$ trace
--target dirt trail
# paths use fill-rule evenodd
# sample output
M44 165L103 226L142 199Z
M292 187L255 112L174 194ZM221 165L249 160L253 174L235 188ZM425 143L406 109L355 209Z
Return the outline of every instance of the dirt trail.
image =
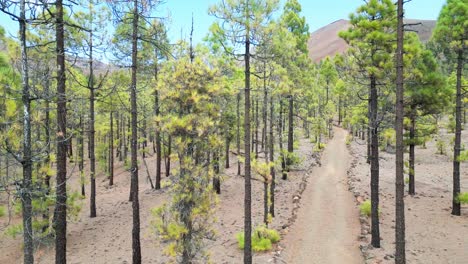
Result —
M338 263L363 263L357 240L360 230L358 211L354 203L354 198L347 188L346 174L349 164L350 157L345 142L347 132L336 127L334 137L328 144L322 156L322 167L315 169L309 179L307 187L302 198L297 220L291 228L282 244L286 247L282 258L288 263L325 263L329 264Z

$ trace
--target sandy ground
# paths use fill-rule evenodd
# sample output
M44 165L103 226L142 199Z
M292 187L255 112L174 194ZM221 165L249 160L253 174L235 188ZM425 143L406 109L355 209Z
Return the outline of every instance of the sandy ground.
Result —
M67 247L68 253L68 263L75 264L108 263L131 263L131 228L132 224L131 205L128 201L130 181L129 173L123 169L122 164L116 164L114 186L109 188L108 182L104 175L98 175L97 180L97 217L92 219L88 217L89 213L89 207L88 196L83 202L82 210L77 221L70 221L68 225ZM243 230L243 195L244 177L236 175L237 164L234 156L231 156L231 169L226 169L223 173L222 192L219 197L220 201L216 213L217 222L215 227L217 234L213 241L207 241L207 250L210 254L213 263L242 263L242 250L238 249L235 234ZM313 146L308 139L301 139L297 152L302 159L302 163L294 168L290 173L287 182L278 178L276 193L276 210L277 214L270 227L277 229L283 233L291 223L294 209L298 207L293 198L304 183L304 174L312 170L316 164L318 155L313 153ZM160 243L152 230L151 223L152 218L151 209L159 206L169 199L168 189L152 190L146 179L145 169L141 166L139 175L140 180L141 243L143 263L167 263L170 259L163 255L164 244ZM0 255L0 263L22 263L21 236L15 239L0 236L0 247L2 251ZM254 180L252 184L253 202L253 226L261 225L263 217L263 183ZM54 248L42 246L35 254L36 263L54 263ZM254 263L270 263L275 259L276 249L270 252L254 254ZM72 188L78 190L78 175L72 175L69 184ZM151 175L154 175L155 167L154 156L147 159ZM0 219L0 224L4 224L4 219ZM17 216L13 221L20 221Z
M302 205L296 221L282 243L286 245L284 260L288 263L301 263L358 264L363 262L359 248L358 237L360 230L358 209L353 201L353 196L348 190L346 173L348 169L350 157L345 145L346 131L336 127L334 137L328 144L322 156L322 166L312 172L310 179L301 201Z
M468 263L468 206L462 206L462 216L451 216L452 166L452 149L447 145L447 155L436 155L435 141L427 143L427 148L416 147L416 196L405 195L405 202L407 263L445 263L464 264ZM395 158L394 154L381 152L380 166L381 236L382 247L378 249L369 248L370 239L368 223L371 221L361 216L361 220L364 224L362 228L361 247L368 255L367 263L394 263L394 240L395 234L394 217L395 200L394 202L395 184L394 178ZM355 139L351 144L350 149L354 157L352 168L349 173L351 189L355 192L359 201L369 199L370 189L370 178L369 167L365 160L366 148L365 142ZM461 185L462 192L468 192L468 164L464 162L461 166ZM465 130L462 134L462 143L467 145L468 138ZM450 142L453 135L442 132L446 142ZM409 154L405 153L405 161ZM408 189L406 184L405 188L406 194Z

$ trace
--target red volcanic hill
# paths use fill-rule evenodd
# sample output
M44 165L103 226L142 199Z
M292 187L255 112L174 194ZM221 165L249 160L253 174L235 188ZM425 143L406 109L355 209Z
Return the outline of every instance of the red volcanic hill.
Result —
M312 33L308 42L309 54L310 58L315 62L318 62L328 56L332 57L337 54L343 54L349 47L344 40L341 39L338 35L339 32L347 29L350 27L350 21L343 19L331 23L323 27ZM433 30L436 24L436 20L428 20L406 19L405 23L412 25L405 27L412 31L416 31L423 42L427 42L431 36Z

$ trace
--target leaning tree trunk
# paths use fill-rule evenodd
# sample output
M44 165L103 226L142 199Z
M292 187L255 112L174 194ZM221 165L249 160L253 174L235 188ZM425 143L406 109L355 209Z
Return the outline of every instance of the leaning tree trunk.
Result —
M57 171L56 182L56 202L54 219L55 219L55 238L56 264L66 264L66 246L67 242L66 238L67 220L67 208L66 204L67 200L67 170L66 166L67 156L67 150L66 117L67 113L66 104L67 100L66 95L65 57L64 40L64 32L63 5L62 0L56 0L56 12L55 16L56 22L56 37L57 83L57 150L56 167Z
M457 73L456 96L456 108L455 119L456 123L455 132L454 153L453 166L453 188L452 211L452 215L461 216L461 206L458 197L460 193L460 160L459 160L461 149L461 128L462 98L462 73L464 65L463 48L458 49L457 69Z
M405 248L405 223L404 200L404 153L403 130L404 108L404 82L403 51L404 36L403 13L403 0L398 0L398 6L397 10L398 16L396 61L396 95L395 118L396 146L396 156L395 197L395 239L396 243L395 264L402 264L406 263Z
M371 143L370 147L371 147L370 165L371 169L371 181L370 185L371 189L371 231L372 237L371 242L372 246L376 248L380 248L380 241L379 218L378 210L379 206L379 160L378 131L378 122L377 118L378 104L378 97L376 83L376 77L371 75L370 93L371 97L370 98L370 113Z
M22 161L23 175L22 192L21 190L22 211L24 248L24 263L29 264L35 263L34 262L33 229L32 228L32 164L31 128L31 102L29 85L28 66L28 62L26 46L26 7L25 0L21 0L20 5L20 16L19 20L20 32L21 61L22 85L23 120L23 157Z

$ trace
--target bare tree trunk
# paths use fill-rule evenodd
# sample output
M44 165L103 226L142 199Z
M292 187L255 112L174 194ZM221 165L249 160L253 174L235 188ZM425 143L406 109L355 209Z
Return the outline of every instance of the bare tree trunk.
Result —
M292 155L294 150L293 147L294 142L292 141L294 140L293 137L294 130L293 123L293 110L294 112L293 103L293 97L291 94L288 99L289 99L289 106L288 125L288 155L289 153L286 163L287 161L287 169L289 172L289 166L290 166L292 162L290 156L291 155Z
M230 147L231 139L230 135L228 135L225 140L225 167L226 169L230 168L230 155L229 157Z
M80 134L78 137L78 146L79 166L80 176L81 190L81 194L84 198L85 194L85 186L83 178L84 176L84 126L82 114L80 114L79 120L79 124Z
M283 115L283 103L280 97L280 114L278 130L279 140L279 146L281 163L282 171L282 180L287 180L287 176L286 163L284 155L283 144L283 136L284 122Z
M140 223L139 200L138 171L137 154L138 134L137 136L138 131L137 127L138 123L137 114L137 68L138 36L138 25L139 19L138 0L134 0L132 40L132 52L131 87L131 124L132 128L131 143L131 183L132 205L133 216L132 239L132 259L133 264L141 264L140 232Z
M245 159L244 170L245 170L244 211L244 264L252 264L252 253L251 234L252 230L251 215L251 168L250 145L250 133L251 129L250 124L250 54L250 35L249 28L247 28L246 38L245 45L245 53L244 57L245 65L245 102L244 139ZM248 1L246 9L248 10Z
M168 148L167 148L165 169L166 177L168 177L170 176L171 160L172 144L172 140L171 135L168 135Z
M237 115L237 129L236 136L237 154L238 158L237 159L237 165L238 169L237 171L237 175L239 175L241 174L240 151L240 98L241 96L240 91L237 95L237 107L236 111Z
M161 162L162 158L161 147L161 136L159 120L156 124L155 136L156 146L156 170L155 189L160 189L161 187ZM155 93L155 97L154 112L156 117L159 117L160 113L159 91L156 88ZM155 66L155 79L157 82L158 78L158 65L156 61ZM157 51L155 51L155 55L157 59Z
M395 118L396 146L396 166L395 187L396 191L395 200L395 220L396 224L395 233L396 248L395 259L395 264L402 264L406 263L405 248L405 223L404 200L404 153L403 130L404 108L404 80L403 51L404 36L403 13L403 0L398 0L397 5L398 6L397 11L398 14L397 19L398 23L397 28L397 39L396 62L396 95Z
M57 157L56 168L57 166L56 187L55 226L56 240L55 239L56 264L66 264L66 246L67 242L66 238L67 222L67 208L66 204L67 198L67 170L66 166L67 156L67 148L66 117L67 113L66 104L67 99L66 94L65 58L64 39L63 0L57 0L55 5L56 9L55 20L56 18L56 41L57 63Z
M461 118L462 106L462 82L461 84L462 77L462 73L464 65L463 51L463 47L458 50L457 68L456 99L456 106L455 119L456 123L455 132L454 153L453 166L453 188L452 211L452 215L461 216L461 206L458 197L460 193L460 160L459 160L461 149L461 132L462 128L461 124L462 122Z
M93 66L93 33L91 30L89 38L90 45L89 64L89 79L88 88L90 91L90 96L89 100L90 104L89 137L89 146L90 168L90 217L92 218L96 217L96 179L95 181L96 173L96 169L95 146L95 108L95 94Z
M269 155L270 162L274 163L274 109L274 105L273 98L274 97L270 96L270 131L269 142L270 146L269 147L270 154ZM276 183L275 166L271 166L270 170L271 178L272 178L270 186L270 200L271 202L269 211L273 218L275 215L275 185Z
M379 217L378 211L379 205L379 166L378 125L377 115L378 107L378 97L376 84L376 80L375 76L371 76L370 93L371 97L370 98L371 103L370 104L371 108L370 111L371 145L371 154L370 158L371 176L371 229L372 239L371 243L373 247L380 248L380 240Z
M410 121L410 125L409 136L410 140L409 145L409 191L410 196L415 194L415 131L416 115L415 110L416 112L415 106L411 106Z
M31 103L29 83L28 60L26 42L26 7L25 0L20 0L20 16L19 21L20 33L21 65L23 116L23 156L22 160L23 178L21 195L22 207L22 211L24 248L24 263L29 264L34 263L33 228L32 227L32 157L31 134Z
M114 183L114 154L113 156L114 151L114 147L113 130L113 111L111 111L110 114L110 127L109 146L109 184L111 187Z

